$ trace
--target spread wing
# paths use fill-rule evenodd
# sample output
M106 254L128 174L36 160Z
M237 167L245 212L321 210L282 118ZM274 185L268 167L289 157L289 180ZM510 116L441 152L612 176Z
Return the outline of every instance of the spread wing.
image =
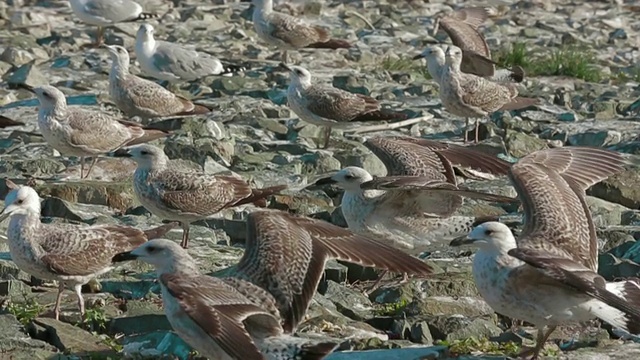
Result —
M478 27L488 18L488 14L485 8L476 7L462 9L440 19L439 24L451 39L453 44L463 50L463 58L461 66L462 72L474 74L480 76L493 76L495 69L494 63L491 60L491 55L490 50L482 34L479 32Z
M281 331L280 325L275 317L252 302L222 280L207 276L184 276L176 274L164 274L159 278L162 283L177 302L186 315L206 333L228 354L233 358L239 359L260 360L265 359L251 337L243 322L251 318L258 318L262 321L251 321L262 325L267 332L276 334Z
M381 242L365 237L323 221L297 216L279 211L256 211L248 216L246 248L245 253L237 267L238 275L269 291L276 299L283 321L283 327L286 332L292 332L303 318L323 273L326 260L337 259L362 265L375 267L397 272L424 275L431 273L431 268L420 260Z
M597 182L620 171L625 162L619 153L596 148L578 147L541 150L525 157L512 167L509 175L523 204L525 223L522 235L518 240L518 247L543 251L571 260L592 270L597 271L597 240L594 226L589 209L585 200L585 190Z

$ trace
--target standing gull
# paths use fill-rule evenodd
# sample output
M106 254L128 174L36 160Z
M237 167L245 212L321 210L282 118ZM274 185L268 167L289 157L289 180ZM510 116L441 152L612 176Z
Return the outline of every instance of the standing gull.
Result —
M353 128L359 126L358 122L392 120L403 120L408 117L405 113L382 109L378 101L370 96L353 93L332 87L312 84L310 72L302 67L282 64L280 65L290 71L291 78L287 93L288 105L302 121L325 127L325 133L322 148L328 147L331 128Z
M144 12L141 5L131 0L69 0L72 10L78 18L84 22L98 27L98 31L95 46L100 46L104 40L104 31L106 26L110 26L122 22L129 22L148 19L158 17L158 15L150 13Z
M245 204L252 204L266 206L266 197L286 189L286 185L277 186L260 189L254 189L244 180L233 176L207 175L193 171L187 171L173 167L161 148L149 145L140 145L135 147L117 150L113 155L119 157L130 157L138 163L133 177L135 193L142 205L158 217L169 220L180 221L183 229L182 246L187 249L190 223L212 217L223 209Z
M585 197L585 190L594 184L622 171L625 163L620 153L596 148L572 147L537 151L523 158L510 169L509 176L524 206L524 230L516 242L508 226L497 222L487 222L475 228L467 237L454 240L450 245L475 244L479 249L473 261L473 271L476 284L481 295L496 312L534 324L538 329L536 346L523 352L523 356L531 354L536 358L553 330L560 325L590 320L595 317L634 334L640 333L640 285L638 278L608 283L597 272L598 254L596 230Z
M129 54L125 48L117 45L107 46L111 56L112 62L109 78L109 95L120 110L130 117L137 116L146 119L178 115L191 115L204 114L210 112L209 108L194 103L173 93L154 82L139 77L129 73Z
M322 359L336 348L338 344L331 342L320 342L293 336L285 333L275 299L265 290L247 281L235 278L217 278L201 274L193 258L177 244L169 240L157 239L148 242L128 253L120 254L115 258L128 259L139 259L155 266L162 293L163 306L167 317L172 327L180 337L198 351L200 355L210 359L229 360L295 360L302 359L317 360Z
M168 136L168 133L160 130L146 129L136 124L119 120L99 111L92 111L76 106L68 106L64 93L52 86L42 86L31 90L36 94L40 103L38 115L38 125L43 136L49 145L65 155L80 156L81 178L88 178L97 160L97 155L108 153L123 146L137 144ZM84 160L85 156L94 156L86 174L84 174Z
M336 184L345 191L341 201L342 211L349 228L358 233L393 242L394 246L420 252L433 241L468 233L477 219L470 216L457 216L453 214L462 206L462 196L492 201L513 202L515 199L502 196L472 191L459 188L453 166L470 168L498 175L506 175L511 164L491 155L463 147L424 139L416 139L405 137L375 137L366 141L365 145L379 157L387 168L388 176L375 178L364 169L357 167L346 167L331 177L318 180L316 184Z
M136 55L142 69L147 73L155 78L172 82L181 80L188 81L194 81L210 75L218 75L229 74L246 70L244 67L224 63L212 56L202 52L198 52L173 43L162 41L158 41L154 39L154 29L152 25L148 24L142 24L137 32L135 50Z
M460 66L462 58L462 51L458 47L451 45L447 49L445 55L445 67L440 78L440 98L444 106L452 114L466 118L465 137L466 143L466 128L468 124L469 118L479 118L486 117L498 110L509 110L527 107L538 103L538 99L518 97L518 91L514 83L497 83L472 74L467 74L460 71ZM476 125L475 134L475 141L477 144L479 126Z
M325 48L329 49L350 48L351 44L345 40L333 39L327 29L309 24L302 19L289 15L273 11L273 0L252 0L254 6L253 15L253 21L255 30L259 38L271 45L276 46L282 50L281 56L283 62L287 63L287 50L306 48Z
M160 237L178 224L173 223L143 231L131 227L114 225L102 225L86 227L68 224L44 224L40 222L40 199L35 190L26 186L18 186L7 180L7 186L12 189L5 199L5 207L0 214L0 222L11 216L7 234L12 259L20 269L40 279L59 280L59 287L54 310L55 318L59 319L61 299L65 286L72 287L77 295L80 312L84 316L85 309L80 287L94 278L106 273L114 268L116 264L112 261L113 255L134 249L149 239Z

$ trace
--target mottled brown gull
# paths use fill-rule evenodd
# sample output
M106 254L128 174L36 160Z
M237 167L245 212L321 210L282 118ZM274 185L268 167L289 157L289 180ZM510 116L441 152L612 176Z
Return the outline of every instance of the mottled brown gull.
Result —
M388 176L374 178L370 173L359 167L346 167L331 177L318 180L316 184L336 184L345 191L341 201L342 212L350 229L356 232L391 242L397 247L421 252L434 241L443 240L469 232L477 218L470 216L456 216L455 212L461 207L463 196L490 201L507 202L517 201L512 198L459 188L453 166L462 166L499 175L506 175L511 164L491 155L463 147L424 139L415 139L407 137L378 137L367 140L366 144L387 166Z
M180 337L198 351L199 355L218 360L275 360L322 359L336 348L337 344L333 342L322 342L293 336L284 332L276 300L267 291L247 281L236 278L217 278L201 274L193 258L177 244L169 240L157 239L148 242L129 253L120 254L115 258L128 260L135 258L154 265L161 288L165 313L172 327Z
M138 116L145 119L178 115L192 115L209 113L210 109L202 105L196 104L169 91L158 84L129 73L129 65L130 59L127 51L123 46L106 46L110 52L112 63L109 79L109 95L119 109L129 116Z
M516 242L508 226L497 222L487 222L475 228L467 237L454 240L451 245L474 244L479 248L473 262L473 271L476 284L485 301L498 313L532 323L539 329L536 346L523 352L522 356L531 354L536 358L556 326L590 320L595 317L633 334L640 334L640 284L637 278L607 283L604 278L597 274L598 254L596 231L586 199L585 190L594 184L622 171L625 163L620 153L601 149L582 147L566 147L539 151L528 155L512 166L509 175L524 206L524 229Z
M137 32L135 50L136 56L142 70L155 78L172 82L183 80L184 81L194 81L210 75L221 75L234 73L244 71L244 67L236 65L224 63L209 54L189 49L181 45L154 39L154 29L152 25L148 24L142 24Z
M52 86L42 86L31 90L36 94L40 103L38 115L38 123L40 131L49 145L63 154L80 157L81 171L80 169L81 178L88 178L97 160L97 155L108 153L123 146L137 144L150 141L168 136L168 132L152 129L147 129L137 124L120 120L102 112L86 109L79 106L68 106L64 93ZM94 156L86 174L84 174L84 160L85 156Z
M338 128L347 129L359 126L359 122L391 120L402 120L407 118L407 114L391 110L383 109L378 101L370 96L354 93L328 86L312 84L310 72L302 67L282 64L280 65L290 71L291 78L287 93L288 105L302 121L326 127L323 148L328 147L331 128Z
M143 231L131 227L114 225L101 225L86 227L68 224L44 224L40 222L40 199L35 190L26 186L18 186L7 180L7 186L12 189L5 199L5 206L0 215L0 222L11 216L7 234L12 259L20 269L38 278L59 281L59 287L54 310L55 318L59 320L61 298L65 286L72 287L78 298L78 304L81 314L84 315L84 302L81 292L82 285L114 268L113 256L124 251L130 251L150 239L162 236L178 224L174 223Z
M276 210L260 210L249 214L247 222L247 234L244 254L237 266L228 269L226 275L250 281L266 290L274 296L282 319L285 332L292 333L303 319L324 272L325 265L328 260L334 259L395 272L425 276L431 273L432 269L420 260L377 240L353 232L324 221L291 214Z
M467 127L469 118L483 118L498 110L509 110L527 107L538 103L538 99L519 97L517 88L515 84L494 82L472 74L467 74L460 71L460 66L462 58L462 51L458 47L451 45L447 49L445 55L445 67L440 80L440 99L447 110L457 116L465 117ZM478 126L476 126L475 135L475 142L478 142ZM467 139L465 126L465 143Z
M129 22L148 19L158 17L158 15L146 12L144 12L141 5L131 0L69 0L70 5L72 10L78 18L84 22L98 27L98 31L95 46L102 45L104 38L104 30L106 26L110 26L122 22Z
M183 230L182 246L187 248L190 223L215 216L219 212L224 209L245 204L253 204L266 207L266 198L273 194L286 189L286 185L276 186L260 189L254 189L244 180L233 176L207 175L199 172L186 170L172 165L162 149L149 145L140 145L134 147L120 149L112 154L118 157L130 157L137 162L137 168L134 174L134 191L141 204L152 213L161 218L181 222Z
M291 50L303 48L325 48L329 49L350 48L351 44L345 40L335 39L331 38L330 32L325 28L309 24L304 19L273 11L273 0L252 0L254 6L253 15L253 21L255 30L259 38L271 45L276 46L282 50L281 56L283 62L287 62L287 50Z

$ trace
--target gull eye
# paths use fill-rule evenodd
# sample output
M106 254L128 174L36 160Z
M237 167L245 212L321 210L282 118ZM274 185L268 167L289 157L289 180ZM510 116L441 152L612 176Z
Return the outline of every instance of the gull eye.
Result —
M494 233L493 230L487 229L484 232L484 233L486 236L490 236Z
M150 253L155 253L158 249L154 246L148 246L147 248L147 252Z
M17 204L21 204L25 201L22 199L18 199L17 202Z
M355 178L353 175L347 174L343 177L347 180L350 180Z
M150 152L146 151L147 150L143 150L139 153L142 155L150 155Z

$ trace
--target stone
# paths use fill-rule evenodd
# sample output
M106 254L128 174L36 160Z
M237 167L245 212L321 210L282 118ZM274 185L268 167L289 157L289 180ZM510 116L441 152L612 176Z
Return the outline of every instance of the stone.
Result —
M373 314L373 307L369 299L361 293L352 290L344 286L332 281L328 281L328 286L324 296L331 301L335 305L337 310L344 315L352 319L361 321L371 317Z
M636 168L631 168L610 177L596 184L587 191L588 194L615 203L620 204L629 208L634 209L640 208L640 187L636 186L640 181L640 171Z
M35 329L33 330L36 338L45 339L63 352L72 353L79 356L111 356L115 355L115 351L103 343L101 338L73 325L49 318L36 318L34 321Z

